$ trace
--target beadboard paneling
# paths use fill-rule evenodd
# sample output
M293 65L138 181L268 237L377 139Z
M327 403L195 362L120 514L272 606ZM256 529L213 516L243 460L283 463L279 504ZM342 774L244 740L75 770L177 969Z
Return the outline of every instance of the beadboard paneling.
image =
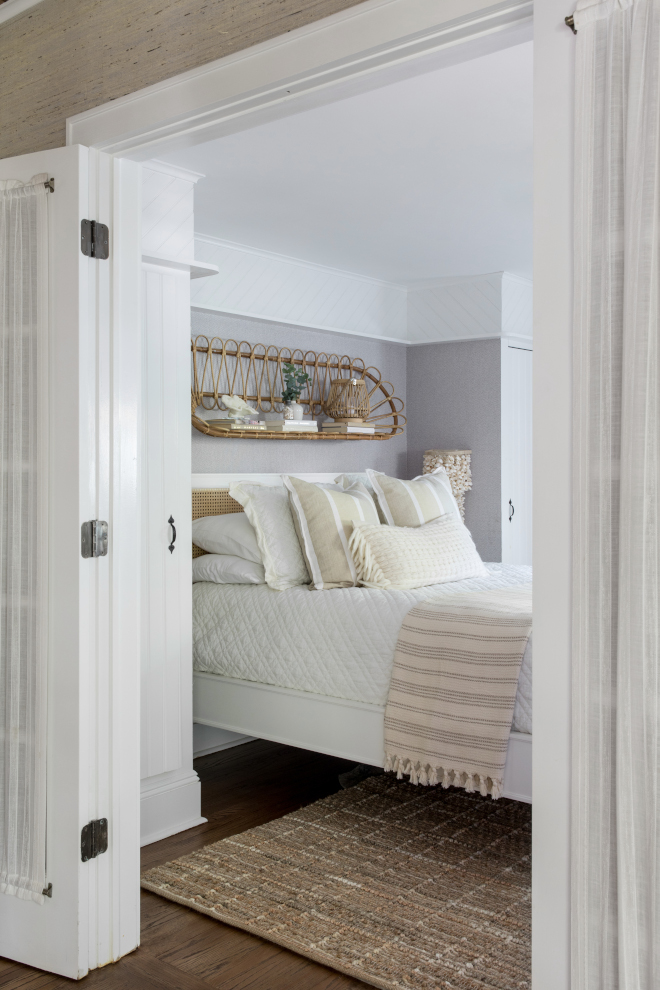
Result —
M191 304L202 308L324 330L328 329L401 340L406 340L406 291L405 287L339 271L252 249L213 238L198 236L195 240L196 259L213 263L221 269L219 275L201 280L191 287Z
M458 278L442 278L431 282L413 283L408 288L407 338L412 342L444 341L513 335L532 337L532 283L528 280L502 272Z
M408 338L415 342L493 337L501 335L502 297L502 272L468 278L444 279L410 286L408 293Z
M141 559L143 596L142 651L141 777L147 778L182 769L192 772L192 706L190 672L192 661L192 594L190 552L192 511L189 481L190 443L187 429L189 364L187 330L189 315L189 277L187 273L146 265L143 269L143 445L146 455L142 459L143 518ZM172 533L167 521L172 514L178 533L174 554L168 551Z
M196 179L174 174L165 166L153 166L147 162L143 167L142 249L144 255L159 255L174 259L190 260L194 258L194 187Z
M214 0L46 0L2 25L0 33L0 77L3 83L0 104L0 158L65 145L65 118L129 93L356 5L358 0Z
M514 336L533 337L533 282L504 272L502 280L502 336Z

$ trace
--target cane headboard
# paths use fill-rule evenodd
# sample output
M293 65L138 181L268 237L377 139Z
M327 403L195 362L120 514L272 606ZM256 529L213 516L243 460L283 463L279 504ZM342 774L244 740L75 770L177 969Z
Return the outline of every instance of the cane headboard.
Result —
M228 488L198 489L192 489L192 520L207 516L243 512L243 506L230 496ZM193 543L192 548L193 559L207 553Z
M242 512L244 507L229 495L229 488L231 484L241 481L270 485L282 485L281 474L218 474L193 474L192 479L192 520L205 516ZM311 482L333 482L338 472L331 473L310 473L296 474L296 476ZM193 558L203 555L207 552L192 544Z

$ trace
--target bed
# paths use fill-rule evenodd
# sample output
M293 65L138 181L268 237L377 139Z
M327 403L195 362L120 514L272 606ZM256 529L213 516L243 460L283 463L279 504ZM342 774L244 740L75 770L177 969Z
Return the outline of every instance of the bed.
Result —
M467 591L507 587L531 580L531 567L489 563L487 577L407 591L345 588L316 593L303 586L278 593L265 585L219 585L202 582L193 587L194 722L376 765L383 764L383 720L395 646L402 619L417 602ZM530 638L523 660L507 754L503 796L531 802L531 681L532 643ZM240 479L269 484L281 483L278 475L194 475L193 480L193 516L241 510L227 495L229 484ZM308 481L332 481L335 475L298 475Z

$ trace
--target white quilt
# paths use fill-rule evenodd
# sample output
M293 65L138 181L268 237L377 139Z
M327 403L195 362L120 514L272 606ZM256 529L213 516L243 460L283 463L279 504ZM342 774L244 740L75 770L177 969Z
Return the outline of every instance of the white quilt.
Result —
M456 593L500 588L531 581L531 566L486 564L490 576L406 591L356 588L313 591L304 586L276 592L265 585L220 585L202 582L193 585L193 662L196 670L382 706L386 703L396 642L403 617L416 602ZM532 651L531 636L522 663L514 712L513 729L528 733L532 731L531 681Z

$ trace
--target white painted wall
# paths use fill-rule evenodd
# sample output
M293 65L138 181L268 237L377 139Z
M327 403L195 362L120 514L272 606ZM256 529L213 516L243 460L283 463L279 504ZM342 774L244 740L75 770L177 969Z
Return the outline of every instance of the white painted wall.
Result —
M570 986L570 868L571 546L571 418L572 252L573 118L575 37L564 24L564 17L574 12L574 0L535 0L535 76L534 87L535 166L534 433L534 710L533 949L533 990L567 990Z
M390 283L229 242L215 237L196 235L195 240L195 257L218 266L220 274L194 282L191 291L191 305L208 310L318 329L412 343L497 337L505 335L532 337L532 284L530 280L503 272L440 278L407 284ZM152 229L159 229L152 220Z

